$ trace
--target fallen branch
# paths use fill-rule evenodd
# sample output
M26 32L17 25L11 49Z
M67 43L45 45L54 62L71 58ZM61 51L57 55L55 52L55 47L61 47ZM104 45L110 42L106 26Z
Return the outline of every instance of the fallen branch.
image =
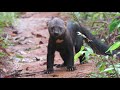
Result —
M14 78L18 76L19 76L19 75L22 70L16 70L14 71L10 74L5 76L4 78Z
M6 50L4 47L3 49L0 45L0 50L1 50L9 56L11 55L6 51Z
M104 21L95 21L92 23L92 27L93 27L95 23L103 23L107 25L108 25L108 22Z

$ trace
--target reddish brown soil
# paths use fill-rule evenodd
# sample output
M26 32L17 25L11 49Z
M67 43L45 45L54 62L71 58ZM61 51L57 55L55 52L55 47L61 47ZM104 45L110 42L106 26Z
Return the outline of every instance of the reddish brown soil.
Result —
M22 68L21 76L17 77L20 78L86 78L87 74L91 73L91 72L95 71L95 65L93 61L91 61L85 64L80 65L79 62L76 62L75 65L77 69L78 70L72 71L74 72L69 72L64 68L55 68L54 66L55 72L52 74L47 74L49 75L43 74L44 69L45 71L46 69L46 63L47 47L49 35L47 28L46 23L50 18L50 17L54 16L58 16L59 18L59 12L28 12L21 16L20 21L20 23L13 29L21 32L15 36L13 34L12 38L17 38L19 37L20 39L24 37L28 37L28 38L22 41L23 40L13 41L16 43L23 43L21 44L16 44L16 45L9 48L8 51L13 51L10 53L14 53L13 56L14 56L16 52L21 51L23 51L22 56L24 56L24 58L28 58L29 60L33 60L34 61L28 62L17 62L17 69L15 66L14 70L21 70ZM63 62L58 52L56 52L55 55L55 64L59 64ZM38 58L38 61L34 60L33 59L36 57ZM27 51L26 49L28 49L30 48L32 49ZM66 19L65 16L64 18ZM35 48L38 47L40 48Z

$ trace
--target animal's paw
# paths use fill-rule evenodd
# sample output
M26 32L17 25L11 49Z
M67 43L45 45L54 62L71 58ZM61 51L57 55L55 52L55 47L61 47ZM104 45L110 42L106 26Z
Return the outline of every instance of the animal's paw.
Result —
M55 64L54 66L57 68L65 67L67 66L63 63L64 64Z
M48 70L44 71L44 74L50 74L54 72L54 70Z
M76 67L72 66L74 67L67 67L67 71L72 71L76 70Z
M84 61L80 62L80 64L85 64L89 62L87 61Z

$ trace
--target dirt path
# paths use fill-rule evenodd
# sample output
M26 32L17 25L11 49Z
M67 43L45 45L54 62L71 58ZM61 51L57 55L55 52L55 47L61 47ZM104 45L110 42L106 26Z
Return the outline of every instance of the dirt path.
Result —
M16 44L13 46L9 47L8 51L13 51L11 52L13 56L16 54L20 55L23 57L21 58L14 57L14 62L16 62L14 69L15 70L21 70L23 71L19 73L22 75L17 78L85 78L87 74L94 71L95 69L95 65L93 61L90 61L90 62L86 64L80 65L79 62L76 62L75 65L77 68L78 69L72 72L67 72L65 68L55 68L55 72L53 74L47 75L43 74L42 70L43 71L46 70L46 63L47 47L49 35L46 25L46 22L51 18L49 17L55 16L59 16L59 12L28 12L22 16L18 19L17 24L13 29L14 30L9 30L11 31L10 33L12 41ZM58 62L59 64L62 63L61 57L60 56L58 52L56 52L55 57L55 61L56 65Z

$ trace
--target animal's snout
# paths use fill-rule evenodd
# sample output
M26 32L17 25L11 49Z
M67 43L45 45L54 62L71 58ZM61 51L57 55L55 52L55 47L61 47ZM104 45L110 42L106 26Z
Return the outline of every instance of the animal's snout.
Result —
M55 36L58 36L59 34L60 33L56 30L54 33Z
M60 34L56 32L56 33L53 34L56 36L58 36Z

